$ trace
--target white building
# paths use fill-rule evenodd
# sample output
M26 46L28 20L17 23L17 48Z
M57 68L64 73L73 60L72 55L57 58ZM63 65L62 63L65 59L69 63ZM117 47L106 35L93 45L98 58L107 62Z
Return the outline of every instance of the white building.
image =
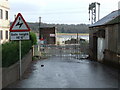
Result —
M10 26L9 13L9 9L10 11L8 0L0 0L0 44L5 42L9 41L9 30Z
M64 38L60 37L57 37L56 39L57 45L61 45L65 44L65 42Z

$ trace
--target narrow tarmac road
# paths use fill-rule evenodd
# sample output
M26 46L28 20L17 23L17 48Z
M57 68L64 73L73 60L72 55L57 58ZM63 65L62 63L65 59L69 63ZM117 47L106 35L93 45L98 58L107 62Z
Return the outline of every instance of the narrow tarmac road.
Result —
M9 86L7 87L10 88L118 88L118 73L116 69L110 68L97 62L92 61L88 60L79 60L67 57L51 57L51 58L44 60L39 60L34 63L32 67L32 70L28 69L23 77L23 80L19 81L16 82ZM44 65L42 68L41 65Z

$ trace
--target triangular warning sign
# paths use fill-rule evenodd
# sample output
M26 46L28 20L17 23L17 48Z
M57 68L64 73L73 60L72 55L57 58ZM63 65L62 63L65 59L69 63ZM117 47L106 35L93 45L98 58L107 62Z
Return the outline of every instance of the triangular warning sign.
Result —
M20 13L18 13L17 18L16 16L15 20L10 28L10 32L19 32L30 31L30 28L29 27Z

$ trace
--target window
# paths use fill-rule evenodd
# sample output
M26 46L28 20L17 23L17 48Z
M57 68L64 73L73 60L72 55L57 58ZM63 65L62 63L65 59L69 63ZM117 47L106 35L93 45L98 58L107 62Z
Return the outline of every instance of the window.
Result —
M0 9L0 19L3 19L3 11L4 10Z
M0 38L2 41L3 37L3 31L0 31Z
M8 31L6 31L6 39L8 39Z
M6 20L8 20L8 11L6 11Z

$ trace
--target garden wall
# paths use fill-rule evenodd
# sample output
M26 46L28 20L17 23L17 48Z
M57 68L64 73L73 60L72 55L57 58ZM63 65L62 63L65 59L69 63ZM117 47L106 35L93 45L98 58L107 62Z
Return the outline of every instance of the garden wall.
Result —
M3 68L2 71L2 88L6 88L5 87L19 79L19 62L18 62L13 65L7 68ZM30 52L26 55L25 56L22 60L22 76L23 74L32 60L32 52L30 49Z

